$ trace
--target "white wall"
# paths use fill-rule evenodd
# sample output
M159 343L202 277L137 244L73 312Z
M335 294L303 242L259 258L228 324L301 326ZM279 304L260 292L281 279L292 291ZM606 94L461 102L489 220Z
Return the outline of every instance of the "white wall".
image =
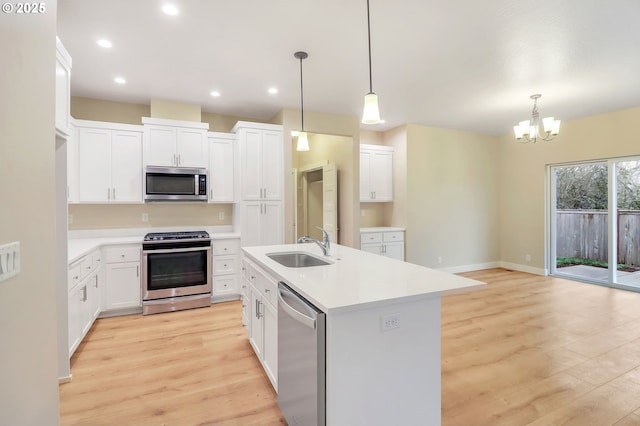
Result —
M0 56L2 60L0 71L0 198L0 244L19 240L21 245L21 274L0 284L0 423L8 425L54 425L59 423L59 407L58 400L55 262L55 143L54 122L56 1L45 1L46 12L42 14L23 15L3 13L0 17Z

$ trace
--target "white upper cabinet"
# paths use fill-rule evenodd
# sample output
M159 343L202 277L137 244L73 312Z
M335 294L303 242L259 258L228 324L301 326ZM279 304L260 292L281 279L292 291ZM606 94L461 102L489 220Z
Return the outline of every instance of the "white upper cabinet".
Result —
M172 120L158 119L143 117L142 121L144 125L144 165L157 166L207 168L209 159L207 131L209 123L202 123Z
M393 201L393 148L379 145L368 145L362 144L360 147L360 202L386 202Z
M109 123L74 120L77 130L75 134L78 156L77 176L78 188L77 201L81 203L142 203L142 126L118 125ZM73 169L68 171L73 174Z
M240 191L242 200L283 200L283 145L282 126L256 123L238 122L233 130L238 136L240 163Z
M209 187L210 191L209 196L209 202L214 203L234 203L234 151L235 135L226 133L208 132L209 148Z
M64 47L60 40L56 36L56 70L55 115L55 125L57 134L66 137L70 137L72 133L70 118L70 77L72 62L71 57Z

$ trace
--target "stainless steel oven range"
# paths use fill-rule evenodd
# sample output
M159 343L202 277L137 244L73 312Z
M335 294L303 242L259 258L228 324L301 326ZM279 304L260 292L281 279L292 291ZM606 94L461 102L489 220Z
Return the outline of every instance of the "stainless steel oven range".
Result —
M211 238L206 231L189 232L148 233L143 240L142 263L142 299L143 315L211 306L212 275Z

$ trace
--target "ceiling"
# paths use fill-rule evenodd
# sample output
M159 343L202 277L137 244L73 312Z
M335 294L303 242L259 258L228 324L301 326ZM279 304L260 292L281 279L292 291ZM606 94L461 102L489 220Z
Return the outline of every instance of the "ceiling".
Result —
M517 122L529 118L532 107L531 94L542 93L538 104L541 116L569 120L640 105L640 1L636 0L449 0L370 0L373 88L378 95L384 124L361 126L371 130L384 130L411 123L498 135L508 133ZM267 120L283 108L300 109L300 68L294 52L302 49L310 54L303 64L305 111L361 116L364 95L368 92L366 0L58 0L58 35L73 58L71 95L144 104L154 99L200 104L205 112ZM180 10L177 16L165 15L160 8L169 1ZM109 50L98 46L95 41L107 37L114 45ZM112 78L122 75L128 83L118 86ZM274 96L266 92L272 85L280 91ZM214 89L222 94L216 99L209 94Z

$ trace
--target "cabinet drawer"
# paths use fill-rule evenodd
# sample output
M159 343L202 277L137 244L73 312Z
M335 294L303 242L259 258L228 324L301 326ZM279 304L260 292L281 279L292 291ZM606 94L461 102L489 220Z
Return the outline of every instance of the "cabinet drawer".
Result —
M106 263L133 262L140 262L140 247L113 247L105 249L105 259Z
M262 294L264 291L264 280L259 278L262 274L254 265L250 264L248 269L249 271L249 276L248 281L256 290Z
M93 270L97 270L101 267L102 263L102 255L101 250L96 250L92 255L92 260Z
M400 231L396 231L392 232L387 232L383 233L383 241L386 242L396 242L403 241L404 239L404 232Z
M237 293L237 275L229 275L225 276L215 277L213 281L214 293Z
M213 252L213 256L219 255L238 254L240 247L240 243L239 239L231 239L227 240L212 240Z
M213 275L215 276L225 274L233 274L237 272L237 264L238 258L235 254L231 256L214 256L213 261Z
M71 289L81 281L81 264L82 263L78 262L70 266L68 273L68 289Z
M272 305L277 306L277 283L269 276L265 274L258 270L257 279L260 283L259 287L257 287L263 295Z
M361 236L361 244L372 243L377 243L382 242L382 233L378 232L374 232L376 233L362 233Z
M242 261L242 269L241 274L246 280L250 280L250 265L249 261L245 258L243 256Z
M90 255L86 255L80 262L80 276L81 280L87 277L93 269L93 265L92 256Z
M244 296L242 297L249 298L250 296L250 284L251 284L248 278L241 277L241 281L240 288L240 293Z

